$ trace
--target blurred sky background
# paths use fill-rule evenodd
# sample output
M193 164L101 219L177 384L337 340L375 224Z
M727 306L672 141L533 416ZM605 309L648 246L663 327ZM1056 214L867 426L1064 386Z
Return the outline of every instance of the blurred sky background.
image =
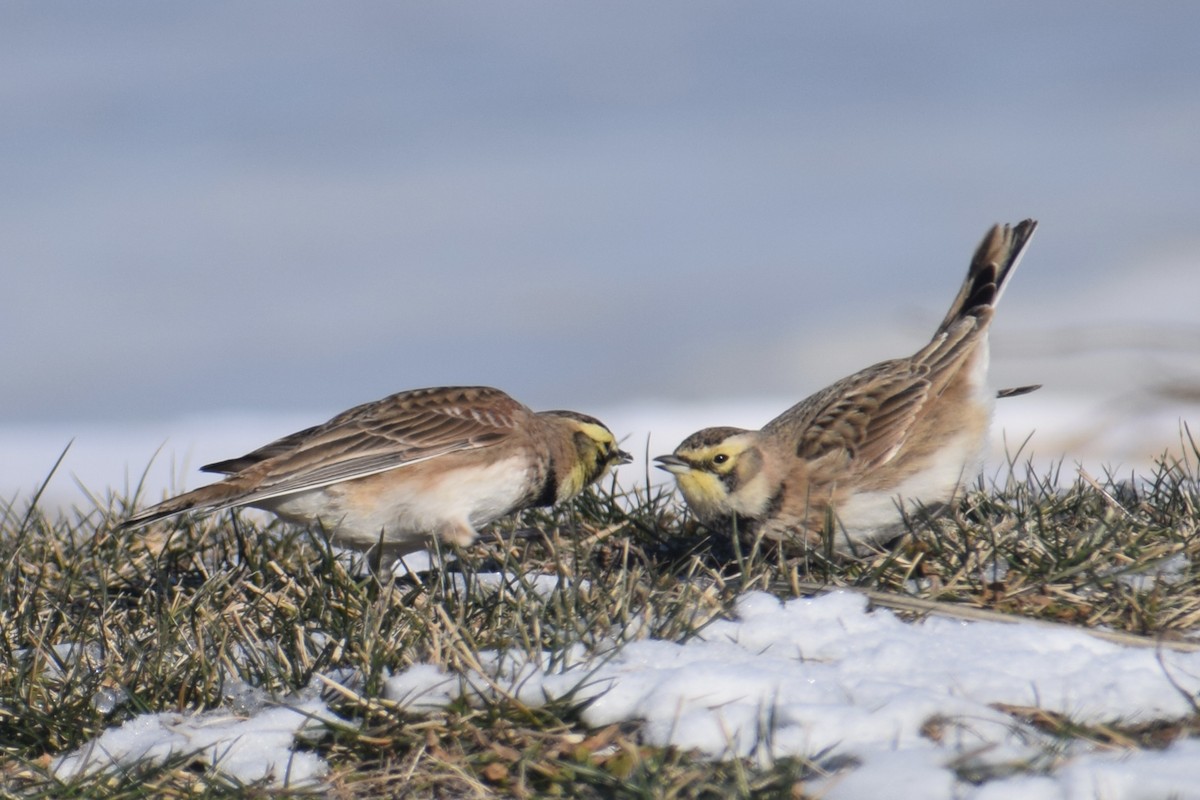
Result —
M0 421L9 469L25 470L30 436L58 446L106 426L146 426L160 443L179 433L181 421L252 413L310 424L344 408L405 388L454 383L495 384L536 408L604 409L792 401L875 360L907 354L927 340L957 290L972 251L990 223L1034 216L1043 223L992 329L997 384L1043 383L1071 417L1100 407L1119 416L1169 406L1167 440L1200 396L1200 4L730 2L576 3L36 2L0 5L0 340ZM250 437L247 448L292 428Z

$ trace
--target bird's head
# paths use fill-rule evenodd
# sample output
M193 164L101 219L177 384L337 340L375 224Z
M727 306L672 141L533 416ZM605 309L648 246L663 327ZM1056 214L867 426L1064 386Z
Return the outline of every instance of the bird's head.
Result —
M676 448L673 454L656 457L657 466L673 475L688 505L701 521L709 524L734 516L753 519L761 516L775 492L765 469L764 455L759 432L730 427L706 428L691 435Z
M619 448L614 435L602 422L590 416L570 411L542 411L541 416L555 419L563 429L564 435L569 436L572 446L573 458L569 468L559 465L556 503L571 499L600 478L611 468L631 462L632 456Z

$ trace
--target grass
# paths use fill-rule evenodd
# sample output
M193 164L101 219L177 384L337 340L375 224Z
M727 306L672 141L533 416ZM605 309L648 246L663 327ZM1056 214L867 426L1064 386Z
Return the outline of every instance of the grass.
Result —
M1183 458L1164 462L1144 478L1005 475L996 488L979 483L948 514L909 518L910 532L891 548L848 563L812 557L787 563L769 552L737 553L705 536L664 493L623 495L611 486L551 512L527 514L498 526L444 570L384 587L354 570L314 532L227 516L179 520L141 534L112 532L130 506L127 497L96 498L93 507L50 519L33 499L0 506L0 797L271 797L298 793L237 784L186 759L61 782L48 772L50 759L141 713L213 709L258 696L280 697L317 684L342 721L310 744L333 768L318 794L339 798L388 796L649 798L804 797L806 780L838 765L821 754L764 767L740 761L711 762L640 744L636 723L588 730L570 699L533 709L502 692L486 701L416 715L379 695L385 677L416 663L435 663L454 673L475 667L486 649L518 650L540 658L625 637L684 640L710 620L728 613L738 594L756 588L786 597L831 586L853 587L912 613L966 613L970 608L1114 632L1183 648L1200 625L1200 494L1195 446ZM1196 732L1200 716L1151 725L1086 727L1037 708L1002 709L1051 738L1125 747L1159 747ZM517 576L507 585L476 592L477 575L498 570ZM928 736L940 735L944 721L930 720ZM540 574L567 579L532 585ZM964 765L963 779L986 782ZM1013 767L1037 773L1045 762Z

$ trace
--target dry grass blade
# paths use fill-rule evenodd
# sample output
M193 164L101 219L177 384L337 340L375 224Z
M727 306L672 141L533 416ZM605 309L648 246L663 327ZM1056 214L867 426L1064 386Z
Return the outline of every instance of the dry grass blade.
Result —
M0 794L28 797L272 796L273 789L232 785L216 773L172 764L62 783L46 773L51 759L144 712L209 710L261 696L269 700L316 689L344 722L327 726L324 737L302 744L332 767L321 792L340 799L403 793L415 797L635 797L802 796L808 781L839 767L822 757L767 765L745 761L712 762L640 744L636 723L590 731L580 721L581 702L570 697L531 709L493 676L498 652L513 653L551 671L581 652L596 655L648 636L681 643L732 610L741 592L762 588L784 597L845 587L901 614L1072 627L1121 645L1196 652L1200 643L1184 638L1200 627L1200 503L1193 451L1139 480L1084 476L1068 487L1011 467L1005 485L972 490L950 513L915 516L905 539L860 561L838 562L817 554L791 563L761 547L744 553L707 537L663 491L590 492L568 506L499 524L483 544L462 553L444 553L433 572L385 587L355 572L314 532L226 517L175 521L139 535L113 532L108 509L126 508L128 498L50 520L34 504L0 513L0 748ZM417 714L383 693L389 677L416 664L435 664L451 675L474 674L473 701L457 700L436 713ZM1068 720L1037 717L1037 710L1010 709L1009 714L1064 737L1139 746L1191 728L1075 730ZM960 774L986 781L965 762Z
M1161 636L1155 637L1125 632L1089 628L961 604L927 599L860 587L842 587L816 584L802 581L798 584L802 592L814 594L821 594L833 591L849 591L864 595L869 599L872 605L919 616L932 615L969 621L1008 624L1032 624L1048 628L1076 630L1093 637L1119 645L1146 648L1157 648L1182 652L1200 652L1200 642L1167 640Z

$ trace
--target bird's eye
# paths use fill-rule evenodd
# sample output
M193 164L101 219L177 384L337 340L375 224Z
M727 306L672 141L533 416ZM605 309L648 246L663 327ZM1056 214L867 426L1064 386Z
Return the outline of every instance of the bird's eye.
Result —
M713 457L712 461L714 465L720 465L725 463L729 460L729 456L723 453L719 453Z

